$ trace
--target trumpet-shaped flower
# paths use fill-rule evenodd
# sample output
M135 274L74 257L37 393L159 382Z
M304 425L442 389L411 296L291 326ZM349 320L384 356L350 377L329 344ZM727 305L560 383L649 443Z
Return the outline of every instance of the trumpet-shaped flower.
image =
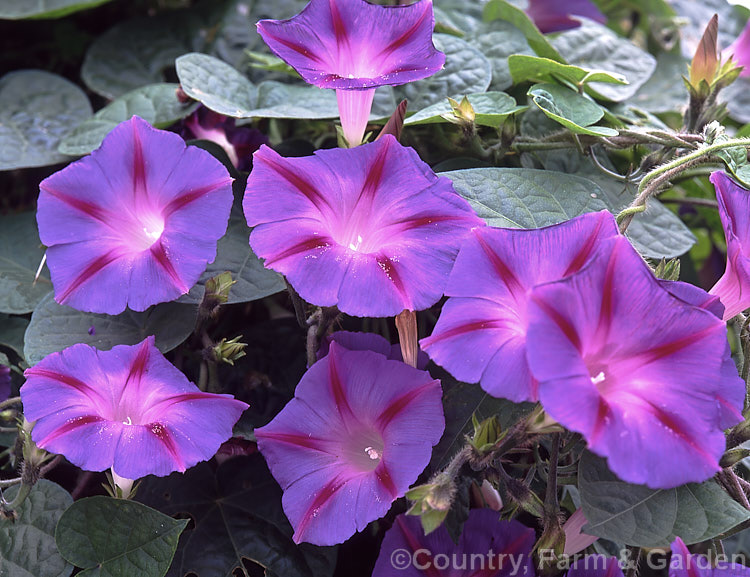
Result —
M574 16L581 16L605 24L607 19L590 0L568 0L564 3L557 0L528 0L528 6L525 11L542 33L558 32L577 28L582 24Z
M272 51L299 72L306 82L324 88L336 89L343 130L347 141L353 146L360 144L366 127L376 86L385 85L400 85L430 76L442 68L446 56L436 50L432 42L434 19L431 0L421 0L408 6L382 6L371 4L363 0L312 0L302 12L291 19L282 21L262 20L257 23L257 30Z
M249 178L243 204L249 226L255 227L250 236L250 244L257 255L265 259L265 266L283 274L302 298L318 306L338 306L341 311L356 316L395 316L404 309L421 310L434 304L441 296L460 244L471 228L483 225L466 201L457 194L448 179L436 176L411 148L403 147L389 134L373 143L351 149L319 150L312 157L283 158L266 146L254 154L254 168Z
M720 216L726 237L727 251L727 261L725 273L711 290L710 294L718 296L725 308L723 319L728 320L750 306L750 192L742 187L723 172L713 172L709 178L715 186Z
M750 568L737 563L731 563L724 560L717 562L715 566L707 556L691 554L681 538L677 537L671 544L672 555L670 561L668 577L750 577Z
M183 135L186 139L191 138L209 140L219 145L226 153L233 166L239 170L248 171L252 168L252 154L263 144L268 144L269 140L263 133L256 129L244 126L236 127L234 118L227 117L204 107L200 107L183 122L185 128Z
M498 513L489 509L471 509L457 544L453 542L446 528L442 525L425 537L419 517L399 515L385 536L373 573L373 577L474 577L481 576L504 577L535 577L532 550L535 540L535 531L515 520L502 522Z
M374 520L384 516L394 500L402 496L426 466L444 428L440 383L425 372L371 351L350 351L332 341L328 355L313 365L298 384L294 398L268 425L255 430L258 447L283 490L282 506L294 529L294 541L330 545L342 542Z
M225 233L232 201L231 178L222 164L207 152L195 147L187 147L179 135L155 129L137 116L118 125L106 136L100 148L49 177L40 184L37 218L41 240L47 247L48 264L57 302L85 311L118 314L128 307L139 312L154 304L172 300L189 291L215 256L217 241Z
M534 401L538 398L535 381L529 371L526 359L527 306L529 291L538 284L560 279L574 273L584 266L600 242L617 234L616 222L610 213L604 211L583 215L566 222L545 228L528 230L490 228L476 229L462 246L444 293L450 297L444 306L437 324L431 336L421 341L421 346L434 361L460 380L472 383L479 382L482 388L492 395L518 401Z
M624 237L609 239L581 272L559 281L535 287L529 301L527 354L530 370L539 383L539 399L549 415L564 426L583 435L591 451L607 458L610 469L624 481L667 489L689 482L702 482L719 470L719 460L725 449L724 428L741 420L740 412L744 399L744 384L734 371L727 371L726 325L711 313L672 296L661 287L643 261Z
M50 354L39 363L25 371L26 381L21 390L25 418L36 422L31 435L37 445L50 452L62 454L72 463L86 470L101 471L110 468L122 478L135 479L151 474L164 477L174 471L184 471L198 462L212 457L224 441L231 437L233 426L248 405L229 396L201 392L155 348L153 336L135 346L115 346L111 351L101 351L84 344L76 344L58 353Z

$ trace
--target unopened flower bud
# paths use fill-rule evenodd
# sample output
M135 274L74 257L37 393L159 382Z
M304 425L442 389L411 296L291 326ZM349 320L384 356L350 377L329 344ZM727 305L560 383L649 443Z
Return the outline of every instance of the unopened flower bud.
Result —
M474 483L471 486L471 494L473 503L476 503L478 508L488 508L495 511L500 511L503 507L502 499L496 488L485 478L480 486Z
M244 350L247 344L239 341L243 336L238 336L228 341L225 337L211 349L213 358L217 362L223 362L233 366L235 361L242 357L246 354Z

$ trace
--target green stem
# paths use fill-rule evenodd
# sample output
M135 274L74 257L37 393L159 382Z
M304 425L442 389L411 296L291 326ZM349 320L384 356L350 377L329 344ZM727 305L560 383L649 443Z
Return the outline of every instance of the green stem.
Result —
M10 406L21 403L21 397L19 396L17 397L9 398L4 401L0 402L0 411L4 410L5 409Z
M0 498L0 510L11 512L20 507L31 492L33 485L25 483L21 483L16 496L11 502L7 502L4 498Z
M16 484L21 483L22 479L21 477L16 477L16 478L4 480L0 480L0 489L9 487Z
M729 148L750 146L750 139L746 138L739 139L731 139L706 146L668 162L646 174L641 181L638 188L638 194L631 206L625 209L618 215L617 220L620 226L620 232L624 233L636 212L640 212L646 209L638 207L645 206L646 199L660 191L661 186L665 184L673 177L687 169L704 162L710 161L712 155L717 152Z

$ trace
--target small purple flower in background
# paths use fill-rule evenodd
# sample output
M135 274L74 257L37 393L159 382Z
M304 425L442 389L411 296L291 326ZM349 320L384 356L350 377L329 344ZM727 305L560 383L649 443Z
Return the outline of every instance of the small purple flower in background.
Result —
M725 273L709 292L713 295L718 296L725 308L723 318L727 321L750 306L750 191L743 188L723 172L713 172L709 178L714 185L719 206L719 213L725 234L727 247L727 261Z
M341 543L372 521L384 516L394 500L402 496L428 464L433 446L439 441L444 429L440 382L431 378L429 374L371 351L350 351L333 342L327 355L308 370L296 388L295 396L270 424L255 430L259 450L267 460L272 473L283 489L282 506L294 529L294 541L325 545Z
M101 351L84 344L76 344L58 353L50 354L39 363L25 371L26 381L21 390L25 418L36 422L31 435L38 446L50 452L62 454L72 463L85 470L102 471L111 468L116 475L128 479L137 479L150 474L164 476L176 471L184 471L198 462L209 459L232 434L232 427L248 405L229 396L201 392L155 348L153 336L136 345L115 347L109 351Z
M263 133L256 129L244 126L236 127L234 118L227 117L202 106L184 121L185 130L182 136L186 139L201 139L211 141L222 147L235 168L242 171L250 171L252 164L252 155L262 144L269 144L269 140Z
M582 509L578 508L566 521L562 528L565 534L564 556L572 556L584 550L598 540L598 537L592 536L582 532L583 527L587 524L587 520L583 513Z
M573 562L565 577L624 577L622 569L617 558L600 555L587 555Z
M750 577L750 568L740 564L720 560L715 567L707 556L691 554L680 537L676 537L671 545L672 557L671 555L668 577Z
M718 461L725 449L724 427L742 421L740 413L744 400L744 384L735 371L728 375L726 359L728 352L725 323L709 312L674 297L661 287L649 269L624 236L604 242L587 266L567 279L534 287L529 300L529 318L527 358L531 372L538 381L540 401L549 415L567 428L583 434L591 451L608 459L609 468L624 481L666 489L687 483L704 481L720 469Z
M225 233L233 198L230 176L224 166L207 152L195 147L187 147L179 135L155 129L136 116L116 126L105 138L100 148L49 177L40 184L37 217L41 241L48 247L48 264L57 302L83 311L117 314L128 308L141 312L153 304L172 300L188 292L215 257L217 241Z
M750 22L749 20L743 30L734 42L721 52L724 60L731 56L736 65L743 66L743 70L739 73L741 77L750 77Z
M385 338L379 335L371 333L344 331L337 331L325 337L321 342L318 352L318 360L328 354L331 341L340 345L349 350L368 350L377 352L384 355L391 360L403 361L402 351L400 345L396 344L391 345ZM429 358L421 349L418 354L417 368L421 370L425 370L429 362Z
M435 304L441 296L460 244L471 228L484 225L465 200L458 195L447 178L436 176L411 148L402 147L393 136L387 135L375 142L352 149L318 150L312 157L283 158L266 146L254 154L254 168L249 178L243 204L248 225L254 228L250 236L250 245L266 266L284 275L303 299L317 306L337 306L341 311L354 316L371 317L395 316L403 310L422 310Z
M514 229L484 228L475 230L467 239L461 249L445 290L448 297L432 335L421 340L421 346L434 361L460 380L471 383L479 382L482 388L492 395L518 401L537 401L536 383L530 373L526 359L527 304L529 291L537 284L560 279L581 270L602 240L618 234L614 218L610 213L603 211L583 215L561 224L539 229Z
M590 0L567 0L563 2L559 0L528 0L528 6L525 11L542 33L558 32L578 28L581 24L579 19L573 17L580 16L605 24L607 19Z
M9 367L4 365L0 365L0 401L3 401L10 397L11 389L11 372Z
M431 0L423 0L407 6L378 6L362 0L312 0L302 12L291 19L282 21L262 20L257 24L258 31L272 51L299 72L305 81L318 87L336 89L343 131L350 146L360 145L364 134L376 87L383 85L400 85L430 76L442 68L446 56L436 50L432 42L434 19Z
M476 577L480 576L505 577L535 577L532 551L535 541L535 531L514 520L501 522L499 513L488 509L471 509L457 544L453 542L447 530L443 525L425 537L419 517L399 515L385 536L373 573L373 577Z

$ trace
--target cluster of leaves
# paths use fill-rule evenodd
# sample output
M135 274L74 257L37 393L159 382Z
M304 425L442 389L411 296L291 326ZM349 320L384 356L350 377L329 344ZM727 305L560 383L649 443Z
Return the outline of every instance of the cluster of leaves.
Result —
M277 150L290 157L335 144L338 112L335 93L304 84L289 67L269 53L253 26L259 18L288 18L304 7L303 0L225 0L221 2L142 2L127 10L103 0L14 1L0 6L0 19L63 18L51 25L60 27L105 15L112 27L89 43L77 74L64 77L46 70L15 70L0 78L0 171L12 194L3 203L0 218L0 363L13 367L15 391L22 383L21 371L49 354L81 341L104 350L155 335L157 346L197 382L205 366L220 374L224 389L252 403L234 434L252 442L252 429L268 422L291 397L305 366L304 333L297 325L284 280L261 263L248 247L248 231L239 204L246 176L234 170L236 202L226 235L219 241L217 256L194 289L177 301L114 316L80 312L54 302L33 213L37 182L55 168L95 149L112 127L136 114L159 128L176 127L200 105L264 130ZM694 150L701 127L684 127L682 113L689 101L682 77L710 15L719 13L719 37L726 46L739 34L748 13L721 0L697 3L690 0L601 2L611 22L608 27L587 21L577 28L550 37L541 35L521 9L504 0L481 2L435 0L436 46L446 54L446 68L429 78L401 87L379 87L370 121L382 125L403 98L410 104L402 139L447 178L489 225L528 228L551 225L594 210L618 212L633 202L641 175L681 150ZM292 530L281 509L281 493L258 454L246 454L221 463L204 463L183 474L143 482L134 502L98 497L100 479L62 464L36 484L12 523L0 521L0 575L68 576L78 566L83 574L199 576L249 575L263 568L266 575L309 576L364 573L372 566L386 523L373 524L372 530L337 549L292 544ZM599 552L625 547L665 547L677 536L689 544L724 538L750 523L750 513L715 481L658 491L618 481L602 460L579 449L565 456L570 473L563 505L582 507ZM679 212L652 198L628 229L628 237L643 256L656 260L680 257L684 280L709 287L718 277L723 241L705 170L683 174L664 198ZM433 456L430 472L440 471L463 446L475 423L494 417L504 431L530 409L490 397L475 385L461 384L442 372L447 429ZM741 78L720 94L716 117L741 135L750 134L750 81ZM1 411L0 465L10 477L20 458L13 426L15 410ZM217 315L198 322L207 282L228 270L233 282ZM205 357L206 346L241 334L246 348L233 369ZM467 516L469 489L477 474L464 469L448 522L456 533ZM395 328L383 320L343 318L344 327L390 334ZM422 331L434 324L436 310L419 313ZM741 169L747 158L727 155L718 159ZM197 141L225 162L229 161L215 145ZM534 515L534 507L520 507L520 515ZM530 483L531 490L543 496L543 486ZM9 502L17 488L3 492Z

